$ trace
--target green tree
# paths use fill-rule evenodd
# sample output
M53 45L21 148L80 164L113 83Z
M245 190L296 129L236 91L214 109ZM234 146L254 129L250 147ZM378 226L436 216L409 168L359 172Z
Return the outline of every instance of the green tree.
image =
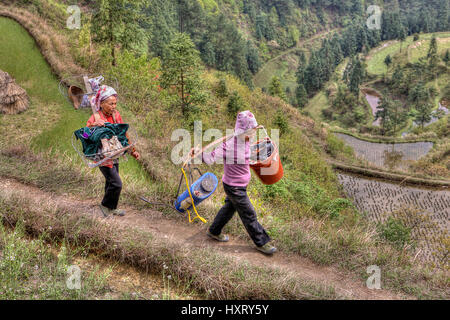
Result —
M398 36L398 40L400 40L400 52L402 52L402 49L403 43L406 39L407 35L407 33L406 29L402 26L401 25Z
M304 52L302 51L300 56L299 59L299 66L296 73L297 80L297 84L299 85L303 85L304 86L305 77L306 65L307 67L306 58Z
M224 98L228 96L228 89L226 79L222 78L221 80L220 78L219 84L218 84L216 92L217 94L220 98Z
M429 66L434 69L437 65L439 60L438 55L438 51L437 40L435 36L433 36L433 37L431 40L429 49L427 54L427 58L429 62Z
M227 105L227 110L230 116L235 117L240 110L242 109L243 103L242 99L238 93L237 91L233 91L233 92L230 96L229 101Z
M443 60L447 66L449 65L450 61L450 50L448 49L447 49L445 54L443 58Z
M330 108L324 110L322 113L325 117L331 120L337 119L341 122L347 126L356 127L360 124L364 122L365 113L363 109L359 107L358 98L344 85L339 85L338 90L331 104L332 104Z
M437 18L438 24L437 23L438 30L436 31L444 31L448 30L449 24L449 10L449 1L447 0L438 0L438 13Z
M411 89L408 97L410 102L416 111L414 119L423 128L425 124L431 120L431 115L433 106L431 102L432 95L430 91L423 82L419 82L418 84Z
M307 104L308 100L308 96L305 88L303 84L299 84L296 90L296 98L297 106L300 108L302 108Z
M376 114L376 120L381 117L381 124L385 135L391 133L396 134L397 129L404 125L407 119L407 112L403 108L400 101L390 99L390 98L385 95L382 99L379 109Z
M201 78L202 67L199 54L188 34L183 33L177 33L168 46L166 55L163 59L162 68L163 72L161 82L162 86L166 88L173 88L177 91L183 114L191 110L192 106L205 103L207 97L204 82Z
M104 44L108 45L111 51L112 65L116 65L115 47L119 46L124 49L142 52L142 48L146 48L146 40L145 31L140 27L140 23L146 20L142 10L148 5L148 0L138 0L134 1L126 0L96 0L94 3L94 13L91 26L92 30L93 40Z
M384 62L388 69L389 69L389 67L392 63L392 59L390 55L388 54L385 59Z
M359 88L364 80L366 75L365 66L363 62L358 58L354 57L352 61L347 66L344 72L344 79L346 81L351 92L357 97L359 96Z
M281 136L290 131L288 122L285 115L282 110L278 110L273 121L273 125L277 127L280 131L280 136Z
M421 126L422 130L427 122L428 123L431 120L432 116L432 112L433 106L430 102L416 105L415 109L417 113L416 114L414 118L414 120Z
M275 77L272 78L269 89L269 93L270 95L278 97L285 101L287 100L287 98L284 90L283 90L281 82L279 78L275 76Z
M404 71L401 67L397 65L392 76L391 82L392 88L393 88L399 93L404 94L408 93L409 87L409 81L407 76L405 76L405 72Z
M260 68L262 63L259 57L259 53L257 48L253 44L250 40L247 43L247 50L246 57L249 70L254 74L256 74Z

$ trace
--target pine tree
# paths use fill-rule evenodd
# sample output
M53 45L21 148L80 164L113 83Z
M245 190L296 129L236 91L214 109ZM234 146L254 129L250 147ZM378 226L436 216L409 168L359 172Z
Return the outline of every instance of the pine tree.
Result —
M388 69L389 67L392 63L392 59L390 55L388 54L385 59L384 62L387 67Z
M210 41L206 40L205 39L200 46L200 51L203 62L208 66L212 67L216 65L215 51L214 44Z
M432 111L433 105L430 103L423 103L425 104L420 104L416 105L415 109L417 113L414 119L415 119L416 123L420 124L422 128L423 129L426 123L430 121L432 117Z
M406 29L402 26L401 25L398 37L398 39L400 42L400 52L402 52L402 49L403 43L406 39L407 35L407 33Z
M381 123L383 130L384 134L389 133L395 134L399 128L403 126L407 119L407 112L403 108L400 101L392 100L385 95L382 99L380 104L379 109L376 114L376 120L381 117Z
M444 31L448 30L449 26L449 11L450 13L449 5L449 1L447 0L438 0L438 13L437 17L438 25L438 30L436 31Z
M285 115L282 110L277 110L273 123L273 125L277 127L280 131L280 136L281 136L290 131L288 122Z
M287 101L287 98L284 90L283 90L281 82L279 78L275 76L275 77L272 78L269 89L269 94L273 96L278 97L285 101Z
M228 96L228 89L226 79L222 78L223 79L220 79L216 92L217 94L220 98L224 98Z
M432 107L430 90L427 88L423 82L419 82L418 84L411 89L408 97L410 104L414 107L415 111L415 118L416 122L420 124L423 128L425 124L431 120Z
M431 40L429 49L427 54L427 58L429 62L429 66L434 69L437 65L439 60L438 55L437 39L434 35L433 38Z
M183 114L188 113L195 104L203 104L206 100L205 85L200 76L202 71L200 56L189 36L185 33L177 33L168 46L167 54L163 59L162 68L163 72L161 82L162 86L166 88L176 88Z
M395 68L393 75L391 80L392 86L398 93L405 94L407 93L409 89L409 85L407 77L405 77L405 73L401 67L397 65Z
M94 14L92 18L91 31L94 41L108 45L111 51L112 65L116 66L116 59L115 48L118 44L124 49L141 51L142 47L146 46L146 39L144 31L138 24L146 19L142 11L148 4L148 0L138 0L134 1L128 0L96 0L94 4Z
M450 50L448 49L447 49L445 54L443 58L443 60L447 66L449 65L450 61Z
M362 61L358 57L354 57L351 63L348 64L344 73L344 79L346 81L351 92L357 97L359 96L359 88L366 76L365 67Z
M256 74L260 68L262 63L261 62L259 55L258 49L255 47L251 41L247 41L247 52L246 56L248 67L249 70L254 74Z
M243 12L249 16L250 20L254 22L256 18L256 13L255 4L250 0L245 0L244 3L244 8Z
M229 101L227 105L227 110L230 116L231 116L234 118L241 109L243 104L242 99L238 93L239 92L234 91L231 95L229 99Z
M306 67L304 75L304 84L305 88L309 94L313 93L320 89L323 84L321 80L322 70L322 64L318 52L313 51L307 67Z
M300 83L297 88L296 91L296 102L298 107L301 108L302 108L307 104L308 100L308 96L305 88L303 84L301 83Z
M300 55L298 68L296 72L297 84L300 85L300 84L304 85L305 78L306 64L306 58L304 52L302 51Z

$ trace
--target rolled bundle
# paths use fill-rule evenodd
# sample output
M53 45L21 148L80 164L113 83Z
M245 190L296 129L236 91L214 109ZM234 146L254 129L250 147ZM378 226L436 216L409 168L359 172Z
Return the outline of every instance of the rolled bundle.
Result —
M25 90L16 84L13 78L6 72L0 71L0 113L5 114L18 114L28 109L29 103L29 99L27 94Z

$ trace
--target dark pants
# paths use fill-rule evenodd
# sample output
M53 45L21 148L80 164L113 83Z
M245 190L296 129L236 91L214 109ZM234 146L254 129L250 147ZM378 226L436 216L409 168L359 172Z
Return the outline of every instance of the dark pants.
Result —
M255 210L248 197L246 187L238 187L230 186L224 183L223 182L224 189L227 196L224 205L219 211L209 229L210 232L214 235L219 235L222 231L223 227L230 221L236 211L237 211L247 231L254 243L258 246L262 246L271 240L265 230L257 220L257 216Z
M100 167L100 170L104 176L106 180L105 187L105 194L102 203L103 206L113 210L113 209L117 209L118 204L120 195L122 188L122 183L121 179L119 175L119 164L114 164L113 168L106 167L104 166Z

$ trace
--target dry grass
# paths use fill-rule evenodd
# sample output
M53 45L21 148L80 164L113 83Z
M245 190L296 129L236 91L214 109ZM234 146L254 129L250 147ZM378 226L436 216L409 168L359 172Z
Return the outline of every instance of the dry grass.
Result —
M127 228L121 228L113 224L106 224L82 214L77 210L47 203L40 203L15 193L8 193L2 192L0 196L1 219L13 227L19 220L30 234L39 235L45 230L55 242L64 238L73 244L87 246L90 252L138 267L148 272L168 273L179 280L189 284L212 299L333 299L340 298L332 288L297 278L291 274L267 267L257 267L243 263L231 258L227 258L206 249L190 248L176 243L172 243L166 239L159 239L147 231ZM220 267L221 273L216 272Z

